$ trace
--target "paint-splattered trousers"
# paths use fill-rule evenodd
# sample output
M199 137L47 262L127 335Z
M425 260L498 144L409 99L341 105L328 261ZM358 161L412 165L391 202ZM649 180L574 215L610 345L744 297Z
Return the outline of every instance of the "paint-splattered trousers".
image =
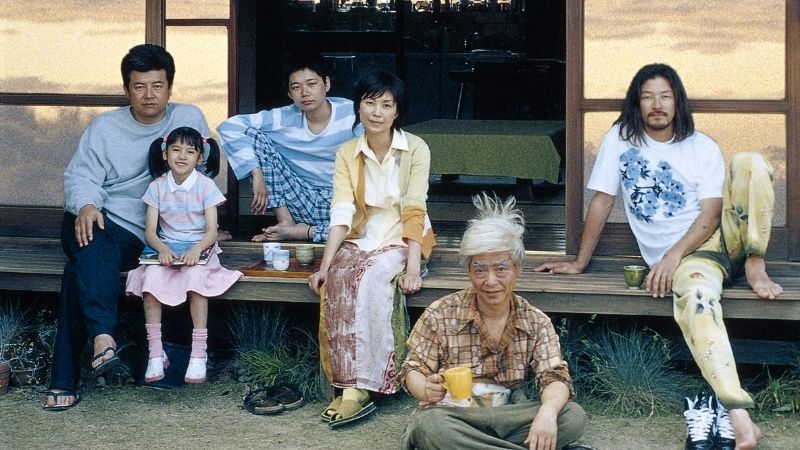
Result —
M735 155L727 171L723 194L723 205L720 228L697 250L683 259L673 276L674 317L681 329L687 344L703 375L721 402L728 408L744 408L753 406L753 400L741 387L726 329L722 319L722 307L720 302L723 284L742 272L746 258L750 255L764 255L768 245L772 225L774 198L772 182L773 167L759 154L746 152Z

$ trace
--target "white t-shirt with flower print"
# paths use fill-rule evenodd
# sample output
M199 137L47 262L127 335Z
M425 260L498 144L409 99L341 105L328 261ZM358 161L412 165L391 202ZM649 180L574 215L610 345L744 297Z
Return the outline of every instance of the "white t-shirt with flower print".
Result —
M587 188L616 196L621 187L623 201L629 224L638 244L643 259L651 266L659 262L670 248L684 236L700 213L699 201L708 198L721 198L725 176L725 164L720 148L713 139L697 131L681 142L658 142L645 135L645 142L637 147L619 137L619 125L615 124L604 137Z

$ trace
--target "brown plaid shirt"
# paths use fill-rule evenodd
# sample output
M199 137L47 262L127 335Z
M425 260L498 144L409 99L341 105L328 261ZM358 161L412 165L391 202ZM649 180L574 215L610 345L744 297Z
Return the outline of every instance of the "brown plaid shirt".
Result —
M472 368L473 377L490 380L513 390L522 386L529 369L534 374L540 392L553 381L562 381L569 387L571 399L575 396L566 361L562 360L558 336L549 318L542 312L528 303L524 298L514 295L505 329L500 343L492 345L488 332L477 310L477 295L470 288L446 296L431 304L416 323L407 342L408 352L398 380L405 386L406 377L410 371L415 370L427 376L447 368L459 366Z

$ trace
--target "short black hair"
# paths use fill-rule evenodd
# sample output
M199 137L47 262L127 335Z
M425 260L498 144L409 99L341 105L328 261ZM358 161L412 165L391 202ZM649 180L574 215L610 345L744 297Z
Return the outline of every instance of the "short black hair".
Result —
M122 60L121 67L122 76L125 88L127 89L130 82L132 71L143 72L148 72L156 70L165 70L169 87L171 87L174 79L175 70L175 66L173 58L163 47L153 44L143 44L132 47Z
M330 77L330 67L322 55L315 52L300 52L290 55L288 62L284 79L288 81L289 77L294 73L306 69L313 71L325 81L325 79Z
M399 131L401 122L404 117L407 105L404 82L398 77L391 73L383 71L373 71L361 78L356 85L354 97L354 103L355 121L353 127L353 131L360 122L359 115L359 109L361 100L368 98L378 98L386 92L392 93L397 109L397 117L393 123L393 128Z
M694 126L692 114L687 94L680 78L676 71L669 65L658 63L643 66L635 75L628 89L621 114L614 123L619 125L619 135L621 139L635 145L642 145L644 141L644 121L641 116L640 97L643 84L649 80L659 77L666 79L670 84L673 92L675 103L675 113L673 121L674 141L679 142L690 136L694 131Z

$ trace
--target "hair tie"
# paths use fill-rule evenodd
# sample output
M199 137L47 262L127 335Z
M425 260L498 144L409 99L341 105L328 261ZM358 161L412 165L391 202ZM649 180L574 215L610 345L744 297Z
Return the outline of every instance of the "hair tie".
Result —
M168 135L164 135L162 138L161 147L161 151L166 150L166 144L168 137Z
M208 141L209 137L201 136L201 137L203 144L203 149L204 153L208 154L210 151L210 144Z

